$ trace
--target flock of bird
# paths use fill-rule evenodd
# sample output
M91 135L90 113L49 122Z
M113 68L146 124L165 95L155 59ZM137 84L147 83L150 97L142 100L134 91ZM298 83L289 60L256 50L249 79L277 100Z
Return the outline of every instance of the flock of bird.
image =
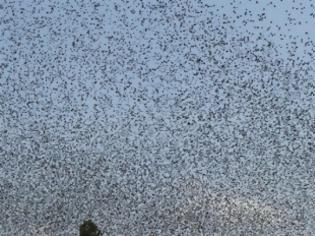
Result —
M0 235L77 235L78 227L85 219L92 218L106 235L311 235L315 234L314 197L314 180L315 170L314 155L315 127L314 32L315 8L312 0L265 1L243 0L219 1L141 0L97 1L70 0L64 1L51 0L9 1L0 1L0 161Z

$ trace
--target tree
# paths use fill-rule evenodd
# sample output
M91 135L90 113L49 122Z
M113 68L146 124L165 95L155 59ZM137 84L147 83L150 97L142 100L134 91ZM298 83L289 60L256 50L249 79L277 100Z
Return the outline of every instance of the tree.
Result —
M101 232L98 228L95 223L93 223L90 219L85 221L84 220L83 224L80 225L80 236L101 236Z

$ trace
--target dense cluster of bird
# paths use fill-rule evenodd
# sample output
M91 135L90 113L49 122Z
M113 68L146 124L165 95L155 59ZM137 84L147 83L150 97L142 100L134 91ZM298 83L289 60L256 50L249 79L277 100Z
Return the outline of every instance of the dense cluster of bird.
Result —
M315 8L312 0L268 1L182 1L178 0L60 1L55 0L9 1L5 0L0 3L0 161L0 235L30 235L36 227L46 230L47 235L77 235L78 224L87 218L95 218L103 233L110 235L239 235L243 234L276 235L311 235L315 233L314 200L314 183L315 167L314 156L315 126L314 33L312 29Z

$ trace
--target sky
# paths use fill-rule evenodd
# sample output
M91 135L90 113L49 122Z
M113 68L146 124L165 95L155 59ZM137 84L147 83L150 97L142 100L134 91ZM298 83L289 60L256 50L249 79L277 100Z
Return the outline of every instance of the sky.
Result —
M315 32L313 29L315 19L314 14L315 10L313 1L298 0L290 1L276 0L278 1L257 1L254 0L250 1L223 1L218 4L221 8L220 10L223 14L232 15L234 10L239 17L235 23L243 29L257 34L261 33L265 36L269 37L276 44L283 48L283 52L287 52L285 50L286 43L291 41L293 39L303 39L304 41L299 43L299 48L301 52L305 49L307 49L304 44L310 40L315 41ZM246 26L241 22L246 21Z
M64 1L54 0L5 0L0 3L0 159L0 203L0 209L7 209L0 217L0 229L11 235L30 230L26 225L48 225L53 228L50 235L76 235L57 231L70 225L74 227L87 216L83 209L108 227L109 235L149 235L148 230L165 226L168 219L177 220L178 210L193 209L187 195L205 196L210 205L205 206L217 221L247 233L260 227L260 223L251 221L254 214L273 219L274 225L267 224L266 230L279 230L273 235L315 235L314 150L315 91L314 68L314 1L275 1L149 0ZM238 206L235 211L244 218L242 223L220 218L225 204L230 207ZM199 182L204 195L190 193ZM170 199L177 201L178 208L169 203ZM295 44L297 53L289 52ZM176 221L174 227L185 224ZM49 224L58 221L65 225ZM199 235L191 231L187 235Z

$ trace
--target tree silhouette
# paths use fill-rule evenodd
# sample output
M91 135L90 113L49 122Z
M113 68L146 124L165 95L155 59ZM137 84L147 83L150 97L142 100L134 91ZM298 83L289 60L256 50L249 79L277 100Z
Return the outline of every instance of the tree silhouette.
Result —
M91 220L87 220L83 222L84 223L80 225L80 236L101 236L101 232L98 228L95 223L94 224Z

